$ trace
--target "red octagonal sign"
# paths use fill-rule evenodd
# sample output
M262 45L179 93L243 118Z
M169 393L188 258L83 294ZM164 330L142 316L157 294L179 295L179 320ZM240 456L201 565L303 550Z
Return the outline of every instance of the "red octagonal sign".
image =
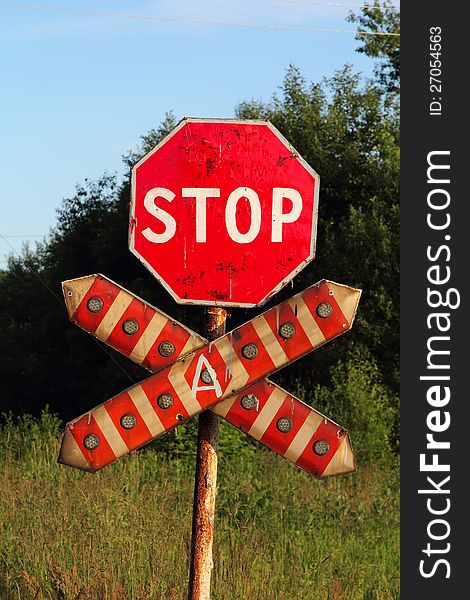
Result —
M252 306L261 304L278 291L314 258L318 203L319 177L269 121L200 119L186 118L159 144L133 167L130 231L130 249L158 279L179 303L227 306Z

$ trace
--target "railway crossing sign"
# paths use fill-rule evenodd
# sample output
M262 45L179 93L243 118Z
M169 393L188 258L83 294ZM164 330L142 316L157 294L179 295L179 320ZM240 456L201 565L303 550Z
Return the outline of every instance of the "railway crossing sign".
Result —
M69 318L85 330L148 369L154 374L68 424L61 448L59 462L85 470L96 471L208 408L314 476L321 478L355 471L354 458L346 430L277 386L265 377L350 329L355 316L361 290L323 280L211 343L100 274L63 282L63 287Z
M270 122L264 121L205 119L186 118L133 168L129 245L131 250L179 303L225 306L253 306L261 304L278 291L314 258L318 206L319 176Z
M265 303L314 258L318 208L319 176L269 121L202 119L186 118L132 169L129 248L179 303L211 306L206 327L209 341L100 274L62 282L69 318L92 335L152 372L148 377L67 424L58 462L93 473L202 412L199 422L188 599L209 600L210 581L217 470L218 415L315 477L323 478L355 471L355 461L347 430L270 381L266 377L352 328L361 290L324 280L225 334L226 306L252 307Z

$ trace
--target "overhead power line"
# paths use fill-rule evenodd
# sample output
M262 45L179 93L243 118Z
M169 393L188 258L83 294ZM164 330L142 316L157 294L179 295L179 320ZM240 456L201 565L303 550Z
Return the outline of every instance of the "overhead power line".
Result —
M387 11L392 10L399 11L400 6L396 5L382 6L376 3L354 4L343 3L323 2L317 2L314 0L275 0L279 3L284 4L299 4L315 6L320 6L353 9L351 8L360 9L369 9L378 8L382 11Z
M149 15L142 15L85 10L61 8L13 3L0 3L0 8L10 8L54 13L73 14L77 15L103 17L117 18L133 20L140 20L184 24L190 24L247 28L269 30L278 30L312 32L339 33L344 33L360 35L383 36L390 36L399 37L400 33L359 31L344 29L326 28L322 28L303 26L294 26L275 24L270 25L246 22L237 22L213 20L201 19L187 19L168 17L161 17Z

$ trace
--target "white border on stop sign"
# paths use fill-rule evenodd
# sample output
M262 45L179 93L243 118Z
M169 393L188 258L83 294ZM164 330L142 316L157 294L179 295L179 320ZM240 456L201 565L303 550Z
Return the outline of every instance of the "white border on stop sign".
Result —
M263 305L273 296L277 293L311 262L315 256L316 239L317 229L320 176L277 129L269 120L254 120L184 117L169 134L162 139L155 147L146 154L132 167L131 188L130 223L135 221L135 177L136 169L158 150L169 141L169 139L188 123L205 123L238 124L243 125L250 124L267 126L289 151L295 153L295 157L312 176L315 180L313 206L311 242L309 256L258 303L247 303L201 300L193 300L185 298L180 298L158 273L134 248L134 234L135 228L130 228L129 237L129 249L148 270L154 275L157 280L179 304L195 305L237 307L249 308Z

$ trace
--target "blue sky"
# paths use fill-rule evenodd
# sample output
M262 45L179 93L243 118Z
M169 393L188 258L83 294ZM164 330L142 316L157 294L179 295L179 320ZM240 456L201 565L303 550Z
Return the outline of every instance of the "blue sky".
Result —
M0 238L0 267L5 265L5 255L12 252L9 244L18 251L26 238L34 245L35 236L47 235L55 220L55 212L64 197L73 195L77 183L97 178L105 171L123 173L122 155L138 145L140 136L160 123L166 111L172 110L177 117L233 117L236 104L245 99L268 100L280 85L289 63L296 64L307 79L317 81L349 62L367 77L372 73L373 61L355 51L358 45L353 33L312 31L316 29L337 29L354 32L356 27L344 19L352 7L336 6L327 0L177 0L171 1L41 0L37 4L22 2L0 3L0 69L2 80L0 103L1 234L9 243ZM135 19L109 16L26 9L21 6L33 6L61 10L116 13L169 20ZM179 22L197 20L246 24L237 26ZM360 0L344 0L344 4L359 6ZM279 29L262 28L271 25L283 27Z

